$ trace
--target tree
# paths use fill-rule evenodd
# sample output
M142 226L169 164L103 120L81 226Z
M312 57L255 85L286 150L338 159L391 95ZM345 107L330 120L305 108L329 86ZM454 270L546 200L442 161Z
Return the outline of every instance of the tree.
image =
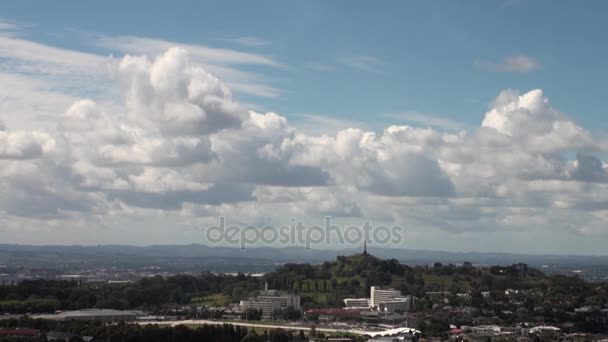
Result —
M422 333L426 333L428 329L428 325L426 321L424 320L420 320L418 324L418 331L419 329Z
M288 333L285 330L281 329L276 329L271 331L269 335L269 342L288 342L290 341L290 337Z
M241 315L241 318L249 321L256 320L260 320L262 317L262 312L261 310L257 310L253 308L248 308L250 309L246 309Z
M314 325L310 328L309 335L312 337L316 337L317 335L316 326Z
M254 331L256 330L251 329L247 334L241 341L242 342L266 342Z
M302 316L302 314L300 310L296 310L293 306L290 306L283 310L283 318L286 320L294 321L299 320Z

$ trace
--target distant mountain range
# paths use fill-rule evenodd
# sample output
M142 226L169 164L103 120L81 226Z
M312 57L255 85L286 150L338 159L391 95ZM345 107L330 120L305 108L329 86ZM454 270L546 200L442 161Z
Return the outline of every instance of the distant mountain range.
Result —
M280 264L291 262L317 263L334 260L339 255L350 255L362 252L360 248L354 248L335 250L314 250L308 251L301 247L274 248L270 247L249 248L245 252L236 248L199 245L163 245L141 246L108 245L94 246L62 246L52 245L44 246L0 244L0 265L17 265L33 267L63 267L110 266L119 265L127 267L138 267L154 265L168 266L181 270L192 268L195 272L210 266L231 265L248 270L271 269ZM608 265L608 256L587 256L512 254L502 253L458 252L371 247L368 252L382 259L394 258L405 264L431 264L435 262L461 264L466 261L482 265L503 265L523 262L535 266L551 265L567 268L603 266Z

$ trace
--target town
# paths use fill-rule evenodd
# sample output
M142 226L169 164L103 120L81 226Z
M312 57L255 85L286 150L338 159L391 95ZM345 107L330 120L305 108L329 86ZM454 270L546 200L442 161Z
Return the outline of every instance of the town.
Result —
M93 340L102 328L111 330L118 324L137 325L144 329L189 327L193 331L206 327L230 325L239 328L242 335L280 334L289 340L305 339L312 341L328 340L359 341L548 341L558 339L572 341L601 340L608 337L608 284L602 282L592 283L575 276L547 275L522 263L505 266L479 267L472 264L410 266L401 264L395 260L382 260L364 252L317 265L301 264L287 264L270 273L253 275L204 273L199 275L154 276L127 282L97 283L68 280L24 280L0 286L0 326L0 337L24 339L54 338Z

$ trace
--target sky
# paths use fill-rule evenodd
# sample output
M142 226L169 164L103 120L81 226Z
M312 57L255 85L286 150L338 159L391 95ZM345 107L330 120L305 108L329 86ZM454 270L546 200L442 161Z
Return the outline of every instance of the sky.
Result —
M608 129L604 99L608 91L607 3L602 1L574 2L508 0L502 1L352 1L260 2L206 1L2 2L0 6L0 242L30 244L164 244L205 243L205 228L218 222L219 216L236 225L281 225L296 220L312 226L330 217L338 225L397 225L405 229L405 239L392 247L462 251L606 255L608 212ZM332 243L324 248L352 247Z

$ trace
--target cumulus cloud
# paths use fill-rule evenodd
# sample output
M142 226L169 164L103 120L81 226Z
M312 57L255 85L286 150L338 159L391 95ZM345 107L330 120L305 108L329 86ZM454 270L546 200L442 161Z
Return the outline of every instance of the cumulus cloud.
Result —
M119 65L118 74L125 84L128 92L127 103L130 117L146 128L158 130L164 135L181 135L198 136L211 133L221 129L240 124L244 114L237 104L232 101L232 95L229 89L216 78L208 73L201 67L190 64L186 51L180 48L171 48L153 62L144 57L126 56Z
M4 122L14 129L49 129L58 114L62 112L72 103L86 96L106 106L110 103L114 104L120 97L122 88L116 86L115 75L121 75L115 72L116 66L122 59L111 56L121 56L125 53L130 54L145 55L153 57L162 53L170 48L181 44L156 39L136 37L103 37L79 33L69 39L80 39L85 36L87 44L94 45L96 50L104 51L99 54L78 51L49 45L27 39L27 31L20 26L0 19L0 86L3 90L0 105L0 113L12 113L3 117ZM282 64L271 57L228 49L221 49L200 45L182 45L191 51L190 58L196 62L191 64L203 65L206 71L220 77L237 95L248 94L254 98L261 97L277 98L281 90L271 85L272 81L259 73L251 70L244 70L243 65L253 65L271 68L283 68Z
M592 148L598 144L589 132L576 124L564 114L553 108L541 89L536 89L521 95L512 90L502 91L495 101L491 110L487 112L482 123L482 127L493 129L509 137L507 142L525 144L527 149L535 151L549 153L571 149L579 149Z
M144 37L128 36L98 36L90 38L96 46L115 52L137 55L148 55L153 56L161 54L172 47L179 47L188 51L191 59L204 66L206 70L222 78L230 87L233 91L256 96L274 98L279 96L280 90L270 85L268 79L259 73L243 70L235 67L241 65L252 65L273 68L284 68L283 64L271 56L201 45L184 44L177 42ZM240 42L254 43L253 38L246 38Z
M294 129L288 126L286 118L271 112L262 114L251 111L240 129L227 130L212 136L213 151L219 156L218 162L213 165L211 170L216 177L236 182L256 184L291 186L304 186L323 185L327 183L327 175L323 168L318 165L311 165L297 160L298 155L306 148L299 141Z
M34 131L30 132L26 131L8 131L2 121L0 121L0 160L5 159L31 159L41 157L45 151L53 150L55 143L53 139L48 133Z
M344 219L363 218L403 225L421 231L434 230L459 234L475 231L520 232L532 229L561 231L570 234L602 234L608 216L602 211L608 201L606 166L599 157L608 150L606 140L589 132L553 106L540 89L522 93L512 90L502 91L488 109L479 128L442 131L435 128L391 126L379 131L336 125L333 130L321 132L297 130L282 114L253 112L234 100L229 87L192 59L184 48L172 48L155 57L127 55L117 63L114 72L124 98L121 105L111 105L91 99L76 100L56 118L56 127L46 130L11 130L0 124L0 211L12 220L8 226L15 227L42 218L49 221L90 222L123 222L127 218L144 222L167 217L181 224L200 224L220 215L230 215L233 221L252 224L280 221L292 216L316 219L328 215ZM583 223L584 214L591 214L593 219Z
M356 129L349 129L338 132L327 151L331 154L325 158L330 165L334 161L330 171L336 183L354 185L361 189L380 195L395 196L435 196L450 195L453 191L451 182L440 167L436 159L431 156L431 148L442 138L434 131L403 126L390 126L381 135L371 132L366 132Z

